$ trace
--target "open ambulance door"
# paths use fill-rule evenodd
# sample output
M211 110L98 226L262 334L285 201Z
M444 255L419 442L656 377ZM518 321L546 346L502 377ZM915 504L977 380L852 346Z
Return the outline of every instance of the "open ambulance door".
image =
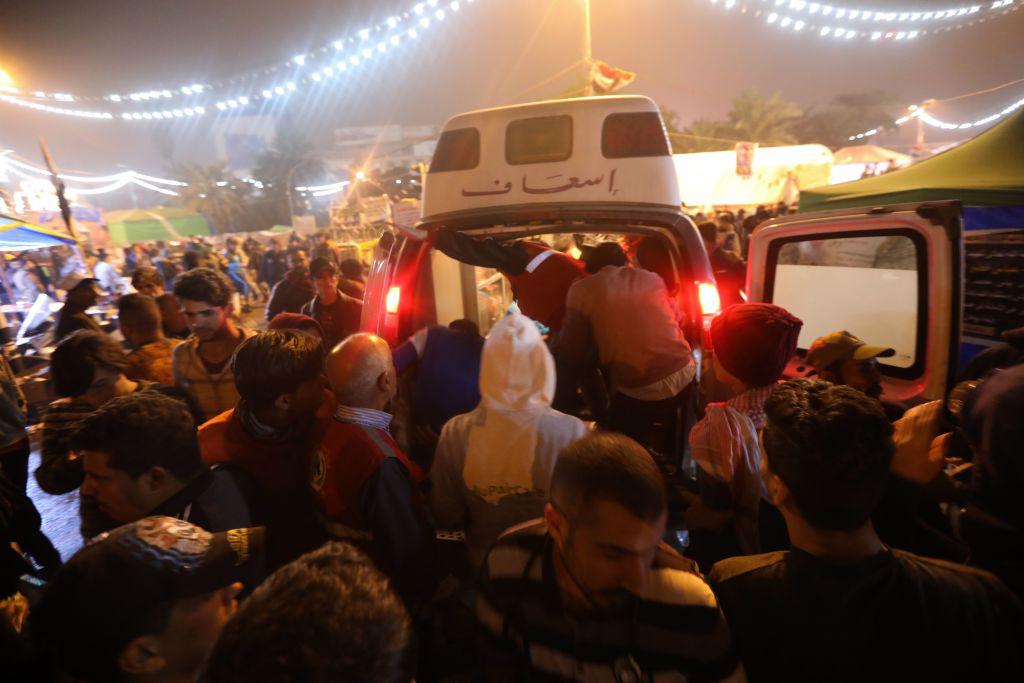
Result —
M785 308L804 321L798 344L799 353L787 369L787 377L804 377L814 372L803 360L810 344L821 335L845 329L870 344L891 347L897 352L891 358L880 358L885 400L913 403L944 398L956 374L962 310L962 261L961 248L962 218L959 204L950 202L800 214L775 219L759 226L751 237L746 290L749 301L771 302Z

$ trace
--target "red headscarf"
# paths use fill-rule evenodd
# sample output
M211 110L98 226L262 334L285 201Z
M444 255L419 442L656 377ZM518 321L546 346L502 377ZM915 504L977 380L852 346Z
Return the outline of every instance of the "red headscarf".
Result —
M780 378L789 360L795 352L802 321L781 307L765 303L748 303L731 306L712 320L710 331L714 353L723 367L731 374L750 387L768 386Z

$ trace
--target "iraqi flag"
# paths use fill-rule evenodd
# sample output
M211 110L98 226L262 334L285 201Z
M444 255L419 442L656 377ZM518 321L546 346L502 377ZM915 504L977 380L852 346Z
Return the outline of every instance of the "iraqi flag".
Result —
M591 64L590 80L593 92L597 94L607 94L632 83L636 77L636 73L612 67L601 61L595 60Z

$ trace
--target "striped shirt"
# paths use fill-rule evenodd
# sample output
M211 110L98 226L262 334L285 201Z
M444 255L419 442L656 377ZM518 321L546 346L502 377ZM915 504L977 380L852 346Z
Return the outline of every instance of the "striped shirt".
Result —
M380 429L390 434L390 427L392 415L386 412L367 408L362 408L339 405L335 411L334 418L340 422L361 425L365 427Z
M576 621L564 612L555 577L553 547L542 519L513 528L497 541L486 560L476 606L482 641L481 660L486 670L485 680L652 682L746 681L726 623L711 589L699 576L690 572L687 561L663 547L657 550L647 591L619 615Z

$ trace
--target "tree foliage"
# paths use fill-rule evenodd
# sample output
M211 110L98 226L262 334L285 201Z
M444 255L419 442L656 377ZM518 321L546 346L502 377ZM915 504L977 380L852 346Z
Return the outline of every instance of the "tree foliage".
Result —
M263 197L259 204L264 224L291 224L291 217L289 211L289 194L295 186L315 185L324 178L325 164L313 145L301 132L286 122L282 122L277 131L271 148L258 159L254 175L264 183ZM293 207L298 215L303 208L303 204L292 195Z
M763 94L756 88L750 88L741 92L733 101L728 120L739 139L760 143L764 145L783 145L792 144L797 141L792 129L805 113L799 105L782 99L781 93L777 91L767 96Z
M227 168L225 162L213 164L186 164L176 167L176 175L189 185L179 189L178 203L185 208L203 214L218 232L230 232L245 229L244 220L248 206L246 200L248 185L239 181Z
M847 93L836 96L829 105L817 108L811 108L794 129L801 142L813 142L823 144L833 149L853 144L849 140L849 136L874 128L879 128L891 123L895 117L899 107L895 96L889 93L875 91Z
M855 92L838 95L826 106L805 108L787 100L778 92L765 95L754 87L743 91L733 99L730 111L724 120L700 118L685 127L680 126L677 112L662 108L662 114L674 153L697 152L732 149L737 141L755 142L765 146L818 143L835 149L849 144L849 136L868 129L881 127L892 121L897 108L895 96L882 92Z

